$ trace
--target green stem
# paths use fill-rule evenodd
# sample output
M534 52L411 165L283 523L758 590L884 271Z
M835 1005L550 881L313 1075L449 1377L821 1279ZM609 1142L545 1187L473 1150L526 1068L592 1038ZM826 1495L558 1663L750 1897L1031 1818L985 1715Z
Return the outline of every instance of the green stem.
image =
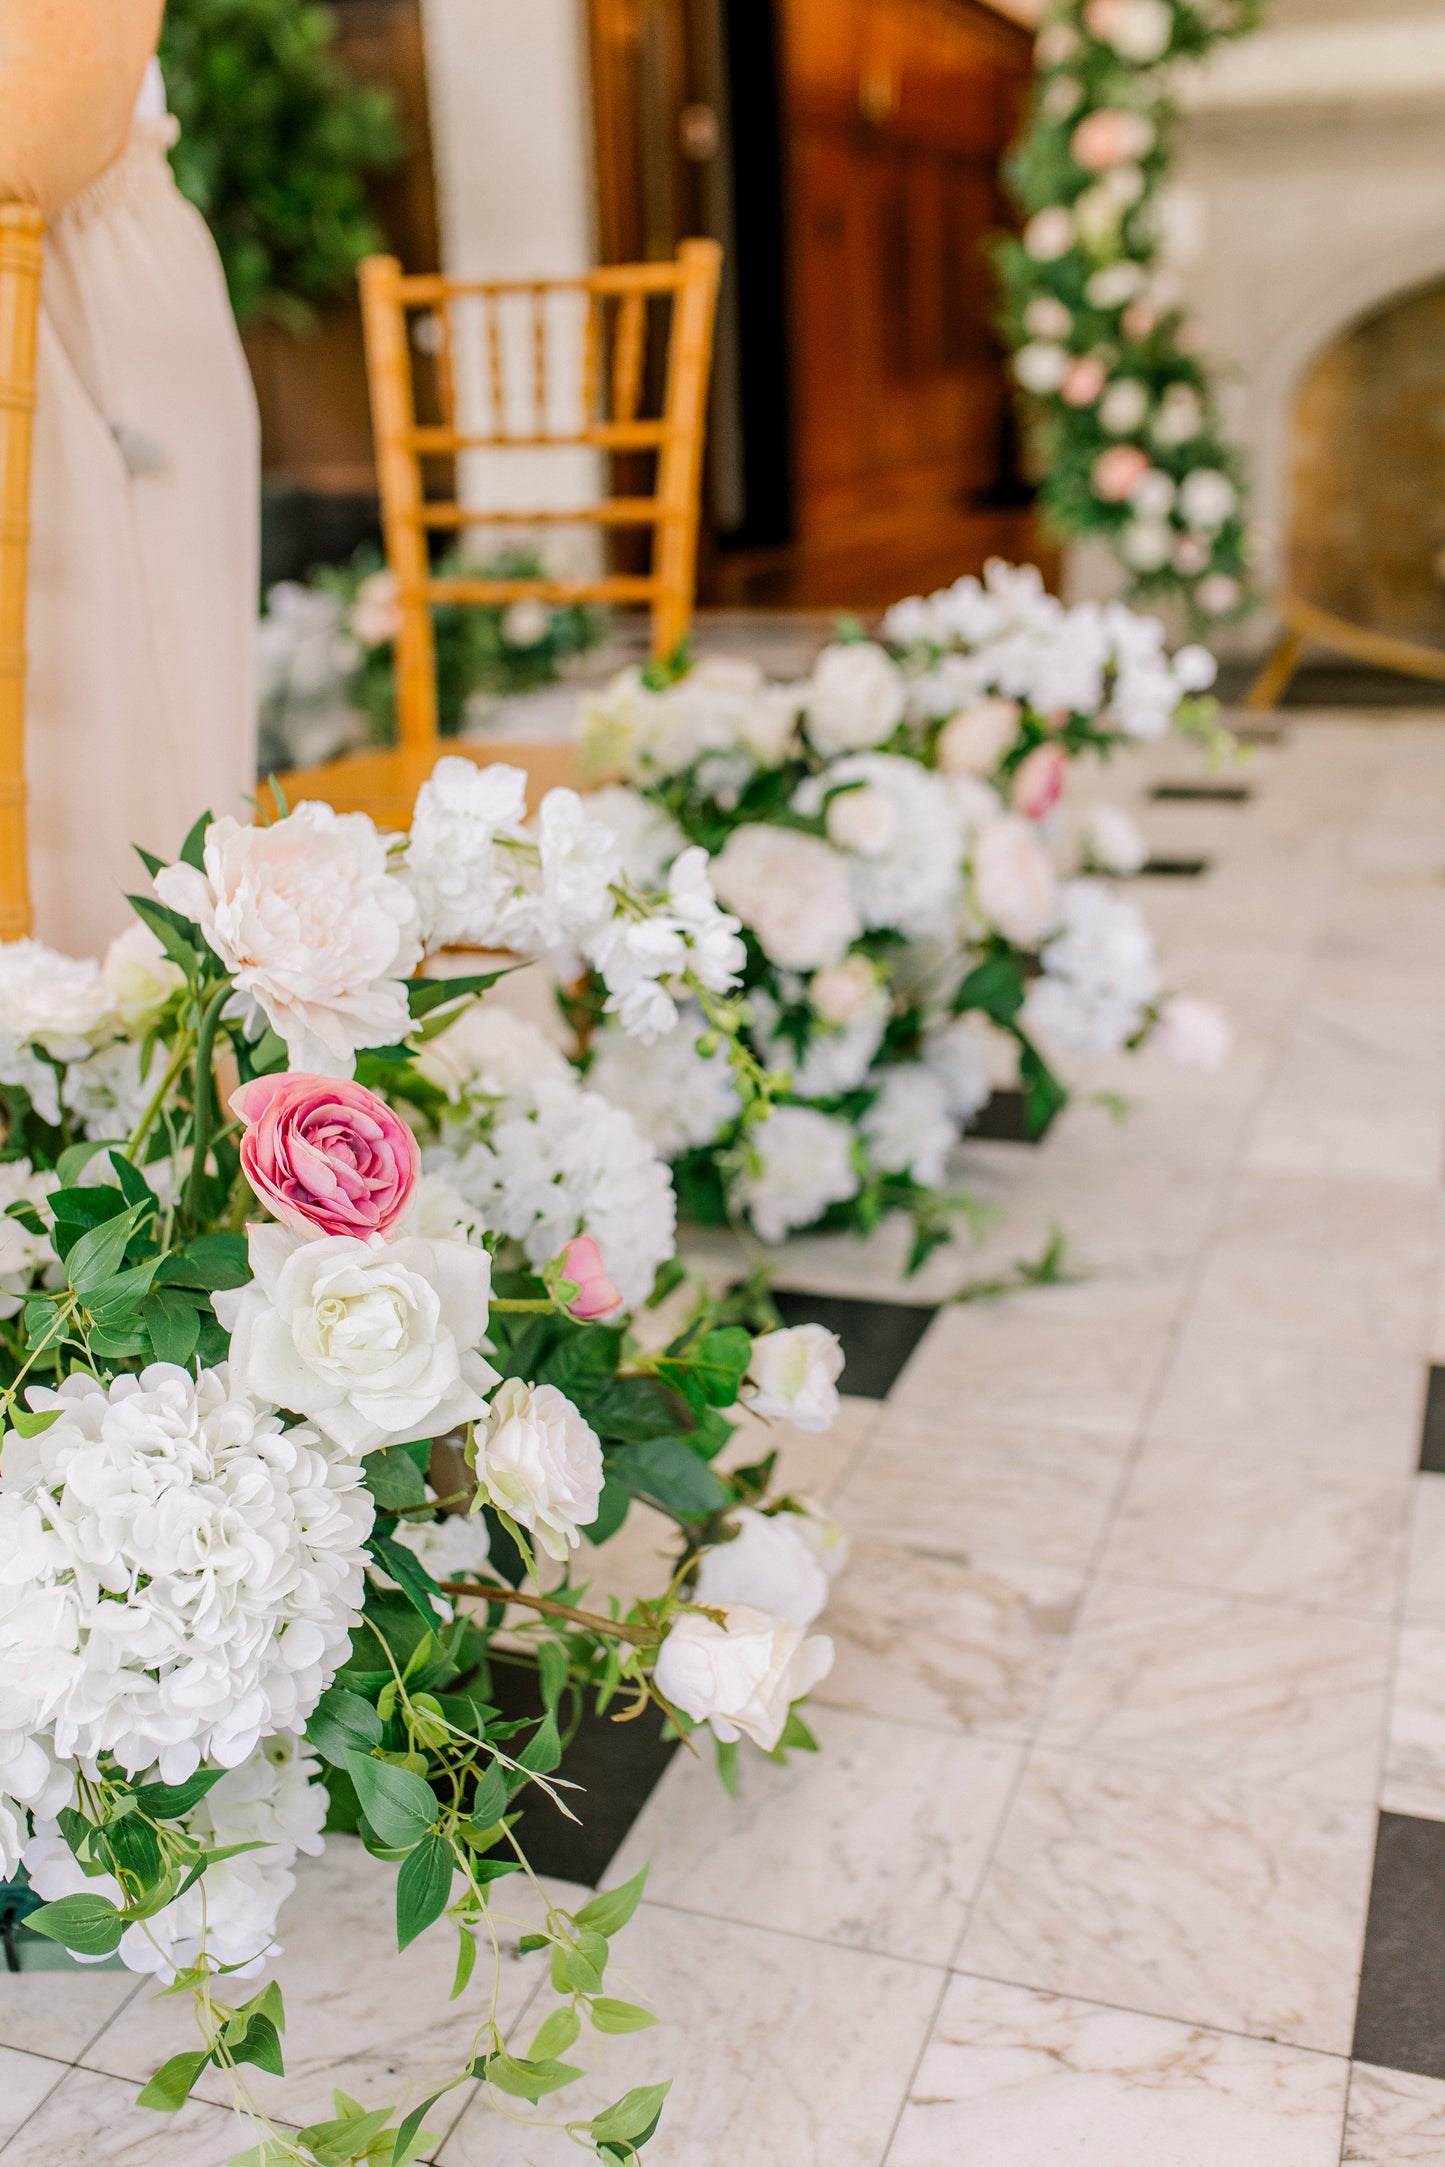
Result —
M193 1157L184 1195L184 1211L187 1219L193 1227L198 1217L213 1115L213 1084L212 1069L214 1042L222 1008L232 989L230 980L226 979L216 988L201 1017L196 1046L192 1149Z
M526 1312L552 1312L557 1306L550 1298L503 1298L492 1296L489 1305L491 1309L501 1312L517 1313Z
M444 1581L439 1584L443 1593L453 1597L464 1596L496 1603L520 1605L641 1648L659 1645L665 1635L656 1628L633 1626L574 1608L543 1596L501 1585L470 1582Z
M126 1155L132 1165L137 1163L139 1151L160 1113L166 1097L184 1065L189 1050L190 1032L183 1032L161 1079L128 1145Z

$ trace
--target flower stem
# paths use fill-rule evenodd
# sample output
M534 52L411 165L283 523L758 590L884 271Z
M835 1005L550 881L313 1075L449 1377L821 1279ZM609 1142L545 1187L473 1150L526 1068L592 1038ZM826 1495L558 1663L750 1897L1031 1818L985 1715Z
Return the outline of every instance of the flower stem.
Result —
M552 1312L557 1306L551 1298L504 1298L493 1296L489 1305L491 1309L501 1312L517 1313L526 1312Z
M187 1219L194 1225L198 1217L213 1115L213 1086L212 1067L214 1042L222 1008L231 991L231 981L225 978L213 993L202 1014L197 1035L193 1110L192 1161L185 1189L184 1208Z
M515 1603L640 1647L659 1645L665 1635L656 1628L627 1626L618 1621L573 1608L549 1598L501 1584L494 1585L469 1582L444 1581L440 1584L442 1592L452 1597L467 1596L505 1604Z

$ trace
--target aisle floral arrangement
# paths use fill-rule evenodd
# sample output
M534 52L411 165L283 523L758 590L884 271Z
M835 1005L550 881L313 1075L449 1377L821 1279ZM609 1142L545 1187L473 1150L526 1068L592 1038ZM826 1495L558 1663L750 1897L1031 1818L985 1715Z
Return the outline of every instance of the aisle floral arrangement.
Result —
M613 828L634 878L659 883L699 845L708 850L715 891L744 927L749 1040L759 1065L786 1079L762 1121L742 1099L717 1030L696 1010L645 1059L616 1025L605 983L593 974L566 996L592 1088L625 1107L674 1166L682 1209L705 1222L744 1217L766 1243L808 1227L869 1229L890 1208L912 1215L915 1267L948 1235L961 1200L947 1189L949 1155L999 1080L1001 1043L1015 1063L1030 1133L1039 1134L1068 1097L1053 1062L1138 1047L1155 1034L1179 1057L1211 1062L1223 1052L1223 1021L1200 1000L1165 991L1149 929L1134 901L1095 876L1060 878L1049 845L1069 773L1082 758L1183 727L1210 733L1213 659L1199 647L1168 657L1160 624L1117 605L1064 609L1032 570L992 564L983 578L898 604L884 619L885 645L861 639L826 647L807 682L771 685L748 663L624 671L585 711L583 759L606 782L589 803ZM1105 807L1090 821L1085 858L1095 873L1137 870L1143 849L1128 816Z
M1255 26L1260 0L1061 0L1050 11L1036 42L1038 73L1030 126L1011 160L1010 178L1025 221L1021 237L1000 244L1007 333L1034 443L1043 507L1064 537L1101 536L1116 550L1139 593L1179 593L1205 620L1229 617L1246 600L1250 571L1241 463L1224 439L1214 387L1165 262L1163 186L1170 168L1174 69Z
M305 582L283 581L270 588L258 631L261 721L264 755L283 765L299 759L324 757L351 736L387 745L395 736L394 644L398 620L394 577L373 549L364 546L346 566L318 566ZM601 612L578 604L557 606L526 598L503 606L441 604L433 611L439 729L452 737L465 727L470 702L532 691L556 681L565 662L599 644L605 627ZM438 576L540 577L544 567L535 553L511 549L481 563L456 552L438 564ZM309 743L319 732L322 750Z
M760 1106L761 1077L740 1036L738 927L714 902L702 851L683 851L660 887L627 876L609 832L563 791L526 820L520 775L449 758L423 790L409 840L310 803L266 826L204 820L134 902L138 921L100 963L60 957L27 940L0 947L0 1878L23 1869L41 1903L26 1924L87 1960L113 1955L193 2001L196 2042L155 2072L141 2099L174 2111L214 2066L254 2125L244 2167L401 2167L432 2149L438 2094L373 2111L338 2093L335 2117L291 2133L261 2111L250 2073L284 2074L285 2007L269 1968L298 1855L320 1850L325 1826L359 1830L403 1946L428 1930L453 1937L457 1994L475 1999L475 2043L447 2089L475 2080L507 2107L550 2100L581 2073L566 2057L581 2034L637 2031L653 2016L607 1990L611 1943L638 1903L643 1876L569 1911L552 1902L526 1864L526 1803L540 1793L588 1810L557 1770L581 1696L623 1717L653 1703L684 1736L709 1725L726 1773L742 1739L771 1754L810 1741L795 1706L829 1668L831 1644L811 1633L838 1545L808 1501L772 1490L772 1455L739 1468L726 1453L740 1409L824 1429L836 1404L837 1343L814 1326L753 1336L733 1310L701 1299L667 1331L655 1305L679 1299L666 1171L624 1116L585 1089L535 1032L478 1004L486 979L423 976L423 959L459 939L589 963L621 1028L646 1044L687 1005L707 1018L742 1100ZM661 1586L589 1607L587 1555L641 1499L676 1525L676 1556ZM506 2032L489 1981L509 1917L550 1972L554 2003L532 2038ZM611 2167L633 2161L656 2125L668 2085L661 2078L558 2128ZM491 1692L493 1647L533 1666L535 1705L504 1718Z

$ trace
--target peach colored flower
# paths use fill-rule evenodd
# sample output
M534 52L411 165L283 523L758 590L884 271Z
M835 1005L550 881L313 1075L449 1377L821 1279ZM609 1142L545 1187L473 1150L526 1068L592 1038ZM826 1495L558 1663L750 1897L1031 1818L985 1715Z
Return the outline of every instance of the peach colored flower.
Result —
M1150 471L1150 460L1142 448L1131 444L1121 444L1109 448L1096 459L1092 471L1093 486L1096 494L1103 502L1126 503L1139 481Z

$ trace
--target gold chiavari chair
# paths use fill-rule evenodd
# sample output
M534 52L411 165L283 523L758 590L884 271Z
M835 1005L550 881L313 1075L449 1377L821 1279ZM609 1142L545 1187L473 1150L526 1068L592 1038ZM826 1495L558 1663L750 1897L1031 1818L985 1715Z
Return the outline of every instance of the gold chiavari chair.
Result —
M468 280L434 275L407 277L392 257L368 258L359 275L386 557L397 586L399 627L395 642L396 743L277 778L287 802L317 797L405 826L418 787L444 748L483 763L503 757L528 769L535 790L576 778L571 747L442 741L438 735L434 604L504 605L516 601L647 605L655 655L669 655L686 636L693 613L704 428L721 251L714 241L691 240L668 262L607 266L568 278ZM567 528L651 532L651 563L646 570L602 570L533 578L435 574L429 545L432 535ZM516 454L557 453L601 461L610 487L591 501L525 505L491 501L504 461ZM419 420L415 362L418 323L434 365L441 421ZM487 489L461 492L458 463L485 459ZM652 470L650 489L611 487L619 459L630 481L640 457ZM650 332L666 323L665 365L648 372ZM449 494L428 494L428 476L443 461L452 471ZM660 389L656 412L646 412L649 381Z
M0 204L0 940L16 939L30 932L31 916L28 869L24 743L26 653L25 648L31 459L35 397L36 347L42 260L43 214L20 203Z

